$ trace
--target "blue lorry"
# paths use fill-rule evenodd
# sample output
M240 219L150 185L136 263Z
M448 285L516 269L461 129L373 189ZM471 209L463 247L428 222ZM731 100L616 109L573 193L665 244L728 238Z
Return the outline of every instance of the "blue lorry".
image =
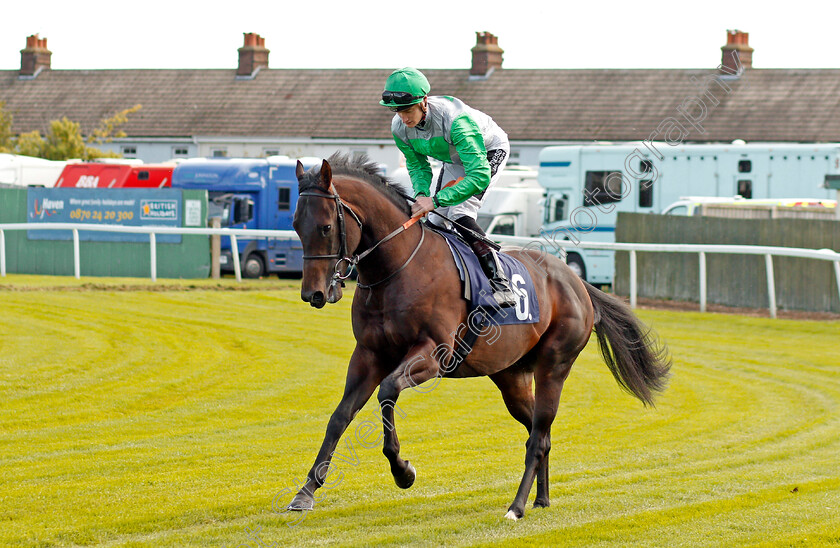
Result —
M262 159L196 158L183 161L175 169L172 176L172 188L202 189L208 192L208 218L220 217L222 227L270 230L292 230L292 222L298 196L296 174L296 161L285 157L271 157ZM249 278L256 278L269 274L298 275L303 269L302 248L299 241L261 237L251 239L237 237L242 275ZM230 237L222 237L220 262L222 272L233 272L233 267ZM307 169L315 164L313 160L303 162Z

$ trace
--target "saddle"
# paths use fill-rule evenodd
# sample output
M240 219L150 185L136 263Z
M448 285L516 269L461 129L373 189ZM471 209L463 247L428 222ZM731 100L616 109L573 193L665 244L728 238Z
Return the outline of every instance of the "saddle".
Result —
M518 306L511 308L500 308L492 297L492 289L489 281L479 265L478 259L470 246L457 233L426 223L426 227L436 232L445 238L457 267L462 284L462 296L468 303L469 312L481 308L481 312L485 313L488 321L500 325L526 324L539 322L539 304L530 273L523 263L506 253L499 252L499 259L515 293L519 296Z

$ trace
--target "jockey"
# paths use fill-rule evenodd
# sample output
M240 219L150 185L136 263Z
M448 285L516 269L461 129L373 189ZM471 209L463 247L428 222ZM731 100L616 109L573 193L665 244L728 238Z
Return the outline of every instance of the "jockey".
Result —
M413 68L403 68L393 72L387 79L380 104L396 113L392 120L391 129L396 144L405 157L416 200L412 207L412 217L422 217L433 210L482 236L486 235L475 220L487 189L500 177L509 156L509 145L506 133L487 115L468 106L457 98L446 96L428 96L430 84L421 72ZM515 306L517 299L503 270L496 251L484 241L455 224L457 230L473 249L490 283L496 303L503 307ZM432 193L432 171L428 157L441 161L443 165ZM444 222L442 217L432 216L430 222L440 225Z

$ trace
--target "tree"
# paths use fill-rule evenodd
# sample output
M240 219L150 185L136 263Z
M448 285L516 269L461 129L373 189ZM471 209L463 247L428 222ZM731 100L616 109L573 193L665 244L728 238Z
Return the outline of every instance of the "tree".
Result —
M140 110L143 106L138 104L130 108L117 113L111 117L101 120L98 128L93 131L92 135L88 137L87 142L100 144L104 142L111 142L113 138L121 138L126 136L125 132L116 129L121 125L128 121L128 116Z
M14 135L12 129L12 118L11 114L5 111L5 102L0 101L0 152L11 153L13 148L13 139Z
M42 137L39 131L35 130L15 137L12 131L12 116L4 110L4 103L0 103L0 152L5 151L23 155L55 160L81 159L86 161L104 157L119 158L119 154L90 146L86 143L100 144L111 141L115 138L124 137L125 133L117 128L128 121L128 116L142 108L139 104L119 112L112 116L101 120L99 125L86 140L82 135L80 124L64 117L60 120L51 121L46 136Z

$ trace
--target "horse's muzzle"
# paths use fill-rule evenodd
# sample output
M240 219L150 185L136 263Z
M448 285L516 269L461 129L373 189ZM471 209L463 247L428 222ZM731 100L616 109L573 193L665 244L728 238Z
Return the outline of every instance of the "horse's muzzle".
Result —
M309 302L311 306L318 309L323 308L327 301L325 294L321 291L316 291L311 294L302 293L301 295L302 301Z

